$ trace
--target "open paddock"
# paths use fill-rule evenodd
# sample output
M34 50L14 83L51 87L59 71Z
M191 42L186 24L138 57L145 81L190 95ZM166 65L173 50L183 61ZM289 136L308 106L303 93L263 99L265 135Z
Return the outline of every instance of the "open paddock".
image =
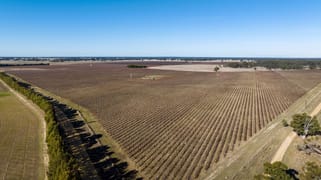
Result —
M154 69L128 69L126 63L100 63L98 64L81 64L52 66L44 67L47 71L11 71L11 73L38 86L70 100L90 110L100 121L105 130L119 143L122 148L135 163L142 174L149 179L194 179L205 173L234 150L242 143L247 141L310 89L321 82L321 71L290 71L285 73L269 71L225 72L212 73L208 72L173 71Z

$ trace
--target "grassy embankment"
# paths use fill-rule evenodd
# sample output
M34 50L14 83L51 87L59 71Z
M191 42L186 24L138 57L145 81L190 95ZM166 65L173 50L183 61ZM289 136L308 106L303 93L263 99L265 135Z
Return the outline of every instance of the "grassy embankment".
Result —
M62 137L60 133L58 124L56 121L51 103L43 96L37 93L26 84L18 81L14 78L11 77L4 73L0 73L0 78L8 85L12 88L26 97L41 108L45 112L46 128L46 141L48 145L49 164L48 177L50 179L77 179L78 175L76 174L77 170L77 166L75 162L70 153L66 150L66 146L64 145Z
M43 153L44 140L42 134L42 120L33 113L32 111L5 88L0 83L0 157L1 161L0 166L0 179L44 179L45 175L45 169Z

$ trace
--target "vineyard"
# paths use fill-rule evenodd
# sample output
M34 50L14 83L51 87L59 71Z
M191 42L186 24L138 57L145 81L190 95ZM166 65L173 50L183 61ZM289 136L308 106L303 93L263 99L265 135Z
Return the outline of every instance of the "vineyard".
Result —
M294 101L320 82L321 72L313 71L272 72L206 73L163 71L136 68L128 69L125 64L101 64L97 67L81 64L77 65L45 67L45 71L16 71L12 73L32 83L61 96L69 99L87 108L97 116L106 131L120 144L122 148L135 163L142 174L149 179L196 179L232 151L255 134L291 105ZM165 78L154 80L141 78L150 75L160 75Z

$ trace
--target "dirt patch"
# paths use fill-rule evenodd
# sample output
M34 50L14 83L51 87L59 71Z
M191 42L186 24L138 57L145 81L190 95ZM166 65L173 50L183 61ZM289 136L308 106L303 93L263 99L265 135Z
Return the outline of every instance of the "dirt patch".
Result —
M167 77L163 75L147 75L143 77L140 79L147 80L157 80Z
M167 70L178 71L182 71L201 72L215 72L214 69L215 67L219 67L219 72L246 72L265 71L269 71L268 69L260 67L256 68L257 69L251 68L236 68L224 67L220 65L210 64L184 64L180 65L164 65L151 67L147 67L150 69Z

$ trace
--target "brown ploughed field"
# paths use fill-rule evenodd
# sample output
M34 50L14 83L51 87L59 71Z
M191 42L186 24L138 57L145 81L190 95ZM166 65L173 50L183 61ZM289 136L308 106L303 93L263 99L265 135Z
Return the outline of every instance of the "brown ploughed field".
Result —
M321 70L307 71L297 71L275 72L271 71L253 72L221 72L215 73L167 71L147 69L128 69L125 63L119 64L101 63L99 64L82 64L41 67L43 71L24 70L10 72L25 80L85 107L95 114L108 133L120 144L123 149L136 164L141 173L148 179L181 179L196 178L225 157L231 151L247 140L275 118L306 92L321 82Z

